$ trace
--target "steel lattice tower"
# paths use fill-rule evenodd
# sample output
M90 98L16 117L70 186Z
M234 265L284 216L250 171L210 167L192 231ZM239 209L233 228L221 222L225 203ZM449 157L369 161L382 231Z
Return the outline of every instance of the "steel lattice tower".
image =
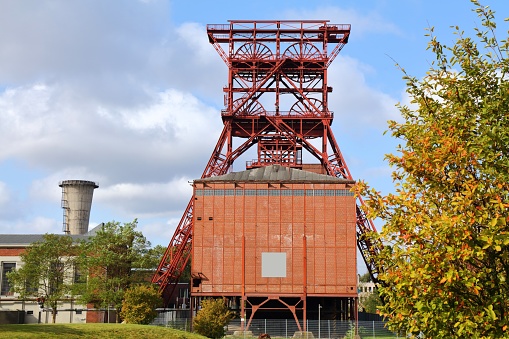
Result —
M224 127L201 178L226 174L236 159L252 147L257 147L257 158L247 163L247 169L275 164L302 169L302 152L307 151L317 160L325 174L346 179L353 179L332 132L333 113L328 108L328 96L333 88L328 86L327 75L328 67L348 41L350 33L350 24L331 24L326 20L286 21L255 21L233 20L226 24L213 24L206 26L209 40L228 67L228 85L223 89L225 94L225 108L221 113ZM189 259L192 246L193 200L191 199L152 280L159 288L167 304L172 293ZM364 236L369 232L376 231L371 221L367 219L359 206L364 204L359 197L357 207L357 245L371 275L376 282L378 271L371 257L381 248ZM240 140L239 145L234 147L234 140Z

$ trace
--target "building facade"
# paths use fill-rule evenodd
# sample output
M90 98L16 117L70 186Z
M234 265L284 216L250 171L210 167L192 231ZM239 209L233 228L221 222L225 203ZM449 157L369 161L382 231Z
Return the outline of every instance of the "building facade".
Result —
M227 297L231 307L238 310L241 318L248 322L257 317L279 317L294 318L299 324L308 318L317 318L314 312L321 304L323 319L353 319L356 311L357 285L356 250L356 207L354 195L351 191L354 181L276 165L262 167L194 181L193 241L191 270L192 274L191 296L195 298L210 297Z
M0 279L1 283L0 290L0 323L12 322L25 323L46 323L52 321L52 310L48 309L42 307L35 296L30 298L20 299L18 294L11 291L11 285L7 278L7 273L22 267L23 263L21 259L21 255L32 243L44 240L42 234L2 234L0 237ZM61 323L82 323L87 322L86 315L86 305L78 305L70 295L69 298L63 300L59 303L56 318L56 322ZM88 235L74 235L73 238L78 239L84 239Z

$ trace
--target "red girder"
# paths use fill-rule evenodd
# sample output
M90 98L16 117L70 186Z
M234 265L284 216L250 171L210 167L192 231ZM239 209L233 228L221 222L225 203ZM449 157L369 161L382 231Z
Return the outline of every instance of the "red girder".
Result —
M191 200L188 205L184 214L172 238L168 247L163 256L156 272L152 279L152 283L159 284L159 290L162 295L167 307L167 305L179 279L190 257L191 250L192 228L192 217L193 201Z
M254 145L258 144L258 159L251 162L250 167L263 166L275 163L296 167L301 166L300 152L304 148L319 161L329 175L348 179L352 178L335 139L331 127L333 115L327 108L328 95L333 89L327 85L327 68L348 41L351 25L331 24L326 20L288 21L259 21L237 20L224 25L207 25L209 40L229 68L228 77L228 86L224 88L226 109L221 112L224 127L201 178L226 174L236 159ZM193 199L191 199L152 280L158 285L167 303L191 255L193 222ZM380 251L381 245L370 240L365 234L376 230L371 220L367 219L361 208L363 201L359 198L357 208L357 245L372 277L376 279L379 271L372 258ZM246 140L233 150L233 137ZM314 139L322 139L321 149L313 144ZM292 94L294 102L281 98L286 94ZM331 53L326 50L329 43L335 45ZM228 54L223 49L220 44L228 44ZM274 109L266 109L267 102L274 105Z
M241 107L251 99L255 95L260 92L260 90L264 84L266 84L268 80L270 80L273 75L278 71L284 62L286 60L279 60L274 66L272 70L264 77L262 81L261 81L253 88L243 96L242 95L240 103L235 109L229 105L228 110L232 112L230 113L235 116L237 112L240 107ZM234 104L230 101L230 105Z

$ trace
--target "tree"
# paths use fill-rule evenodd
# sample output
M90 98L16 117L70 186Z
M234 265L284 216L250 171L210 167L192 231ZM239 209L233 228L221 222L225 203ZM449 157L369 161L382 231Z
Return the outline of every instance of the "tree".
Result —
M363 312L372 313L378 313L378 307L382 305L382 303L380 299L378 290L375 288L374 290L369 292L361 293L359 297L359 307ZM367 272L359 276L359 283L372 283L371 273Z
M72 294L72 286L74 282L75 272L75 258L77 245L70 236L66 236L53 234L45 234L42 241L33 243L20 255L23 265L20 269L13 271L8 274L8 278L13 287L14 291L20 294L20 298L24 299L30 296L39 298L43 305L52 309L52 320L55 324L58 306L58 302Z
M375 259L381 270L379 292L385 303L380 312L388 318L390 328L415 337L436 338L509 338L509 287L507 280L509 269L509 228L508 223L509 191L509 73L508 41L496 39L496 25L493 11L472 0L482 24L472 39L457 27L453 29L458 38L452 48L440 43L431 30L429 48L436 58L425 78L419 80L404 73L412 106L399 105L404 122L389 121L389 128L393 136L402 140L397 155L387 154L388 163L394 168L393 177L396 187L395 194L381 195L362 181L357 185L358 194L366 197L366 214L372 219L380 218L384 223L381 234L372 236L383 244L383 249Z
M367 313L371 313L375 314L378 313L378 307L382 305L382 303L380 299L378 290L376 288L374 291L370 293L365 296L360 298L359 302L359 306L361 307L363 311Z
M76 293L80 295L79 300L84 303L90 303L99 308L112 308L116 310L117 317L116 322L120 321L119 316L125 291L134 283L140 279L135 269L142 269L145 261L144 257L150 244L140 231L136 231L137 223L136 218L133 222L121 224L114 221L104 224L98 232L86 242L82 243L81 254L79 259L80 267L83 271L84 281L76 286Z
M166 248L161 245L157 245L151 248L150 248L145 252L140 261L140 265L143 267L151 268L156 270L166 250Z
M368 272L364 273L365 274L359 276L359 282L364 283L372 282L372 280L371 276L369 272Z
M225 334L224 328L233 317L233 312L229 310L222 299L206 299L201 301L201 307L193 321L193 326L194 332L213 339L223 338Z
M162 305L162 299L157 289L152 285L136 285L136 286L129 287L125 293L120 314L126 323L139 324L150 324L157 316L156 308Z

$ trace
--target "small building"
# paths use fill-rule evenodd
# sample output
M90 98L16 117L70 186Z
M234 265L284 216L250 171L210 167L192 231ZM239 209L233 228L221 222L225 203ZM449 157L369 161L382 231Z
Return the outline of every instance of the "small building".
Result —
M11 292L11 286L7 278L7 273L22 267L23 263L20 256L32 243L42 241L44 234L0 234L0 324L11 323L47 323L52 322L52 310L40 307L36 297L31 297L24 300L20 299L18 294ZM116 321L116 311L112 309L95 309L92 304L86 305L77 304L75 300L71 296L59 303L56 320L57 323L99 323ZM169 310L161 310L163 320L168 321L174 318L190 318L189 283L179 284L171 297L174 302ZM149 280L153 274L153 270L141 269L133 269L133 273L140 282ZM84 234L76 235L68 235L77 240L84 240L93 236L104 224L100 224Z
M39 304L36 297L20 299L16 293L11 292L11 286L7 278L7 273L20 268L23 264L20 256L32 243L36 242L43 241L43 234L0 234L0 323L13 322L26 323L51 322L51 310L43 309ZM97 317L97 312L87 312L87 305L78 305L70 295L69 298L61 301L57 312L56 323L71 323L100 322L100 317ZM69 235L76 240L83 240L94 235L97 230L103 225L101 224L82 235Z

